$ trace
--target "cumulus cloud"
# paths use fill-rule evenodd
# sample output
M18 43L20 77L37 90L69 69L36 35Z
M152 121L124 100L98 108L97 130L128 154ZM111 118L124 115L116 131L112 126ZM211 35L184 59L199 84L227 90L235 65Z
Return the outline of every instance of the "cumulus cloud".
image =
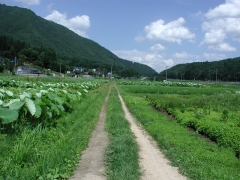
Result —
M205 35L203 40L200 45L207 44L209 49L212 49L222 51L236 51L237 49L226 43L224 41L230 38L233 40L238 41L240 42L240 1L238 0L226 0L225 3L220 5L213 9L210 9L205 15L205 17L209 20L204 22L203 21L202 28L205 32Z
M238 0L226 0L224 4L222 4L217 7L213 9L210 9L208 13L205 14L205 15L208 19L221 18L225 18L234 17L232 18L239 17L240 15L240 1Z
M203 41L202 44L215 44L223 42L226 37L227 37L225 33L222 29L214 30L215 29L210 29L209 31L205 33L205 36Z
M175 42L179 44L181 44L182 40L187 40L191 41L195 38L195 34L191 33L189 29L188 28L184 26L185 22L184 18L180 17L179 19L172 21L166 24L165 23L161 18L160 20L150 23L149 25L145 26L144 32L146 33L146 39L153 40L161 40L169 42Z
M231 46L227 43L220 43L222 44L213 45L211 46L210 44L209 49L211 49L221 51L226 51L230 52L238 50L236 48Z
M33 5L39 5L40 4L40 0L14 0L14 1L23 3L25 5L30 5L28 6Z
M125 59L140 63L145 64L151 67L158 72L164 71L163 70L167 67L169 68L173 66L174 65L174 61L170 58L165 58L164 56L157 53L146 52L142 51L134 50L121 50L117 51L111 51L119 57Z
M165 59L162 55L156 54L146 54L145 58L144 58L146 65L147 63L150 67L155 68L157 68L159 72L163 71L164 69L172 67L174 64L173 60L171 59Z
M222 54L210 53L204 53L203 56L206 60L210 61L217 60L226 59L226 55Z
M205 61L215 61L219 60L226 59L226 55L225 54L211 53L205 53L201 55L198 55L190 54L184 51L185 52L177 53L177 52L171 55L164 54L160 54L156 52L152 53L152 51L148 51L130 50L120 50L116 51L111 51L119 57L125 59L135 62L145 64L151 67L158 72L163 72L166 68L170 68L175 65L181 63L187 63Z
M175 58L181 59L192 58L196 59L200 57L197 55L195 55L189 54L184 51L185 52L179 53L174 53L173 56Z
M66 27L73 31L79 35L84 37L88 37L86 33L87 30L90 26L90 20L89 16L85 15L72 17L73 18L68 19L66 13L64 14L61 13L56 10L53 10L51 14L45 17L45 19L53 21Z
M151 47L150 48L151 51L156 51L165 50L166 48L162 45L160 44L156 44Z

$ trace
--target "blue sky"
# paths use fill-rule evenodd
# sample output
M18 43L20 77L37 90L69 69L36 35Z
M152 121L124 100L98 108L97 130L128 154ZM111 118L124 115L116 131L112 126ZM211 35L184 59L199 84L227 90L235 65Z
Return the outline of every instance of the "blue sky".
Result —
M65 26L80 35L96 42L111 51L119 57L136 62L147 64L158 72L160 72L177 64L184 63L202 61L214 61L229 58L240 57L240 0L0 0L1 3L11 6L25 7L32 10L37 15Z

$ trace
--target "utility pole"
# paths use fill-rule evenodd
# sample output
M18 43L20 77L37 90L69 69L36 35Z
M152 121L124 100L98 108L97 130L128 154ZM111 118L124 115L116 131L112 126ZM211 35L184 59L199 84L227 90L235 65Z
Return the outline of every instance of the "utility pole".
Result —
M115 64L115 56L114 58L114 62L112 63L111 68L111 82L112 80L112 71L113 63Z
M113 63L111 66L111 82L112 80L112 69Z

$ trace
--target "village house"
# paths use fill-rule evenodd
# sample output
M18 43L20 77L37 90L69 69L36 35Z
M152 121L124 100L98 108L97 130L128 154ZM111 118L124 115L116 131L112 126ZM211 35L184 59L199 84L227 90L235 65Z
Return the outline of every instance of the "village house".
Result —
M41 74L41 71L39 69L27 66L19 66L16 70L16 74L19 75L36 74Z

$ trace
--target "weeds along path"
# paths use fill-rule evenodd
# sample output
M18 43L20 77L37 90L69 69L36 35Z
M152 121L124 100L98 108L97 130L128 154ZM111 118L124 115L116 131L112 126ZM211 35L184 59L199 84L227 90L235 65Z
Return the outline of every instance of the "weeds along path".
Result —
M122 105L123 111L124 109L126 119L128 120L131 125L131 129L135 136L136 136L136 140L139 145L139 155L140 159L139 162L143 173L142 180L186 180L187 178L183 176L179 173L177 168L171 166L170 163L159 150L157 147L156 143L147 133L136 124L136 121L129 111L124 102L121 96L119 91L118 90L118 95L120 99Z
M92 134L92 136L89 142L88 147L83 153L81 159L81 160L75 172L74 176L71 177L70 180L104 180L107 178L104 176L105 170L104 159L104 155L106 148L108 144L108 138L107 134L104 129L104 122L106 118L106 108L111 87L110 87L109 91L106 97L100 113L99 120Z

